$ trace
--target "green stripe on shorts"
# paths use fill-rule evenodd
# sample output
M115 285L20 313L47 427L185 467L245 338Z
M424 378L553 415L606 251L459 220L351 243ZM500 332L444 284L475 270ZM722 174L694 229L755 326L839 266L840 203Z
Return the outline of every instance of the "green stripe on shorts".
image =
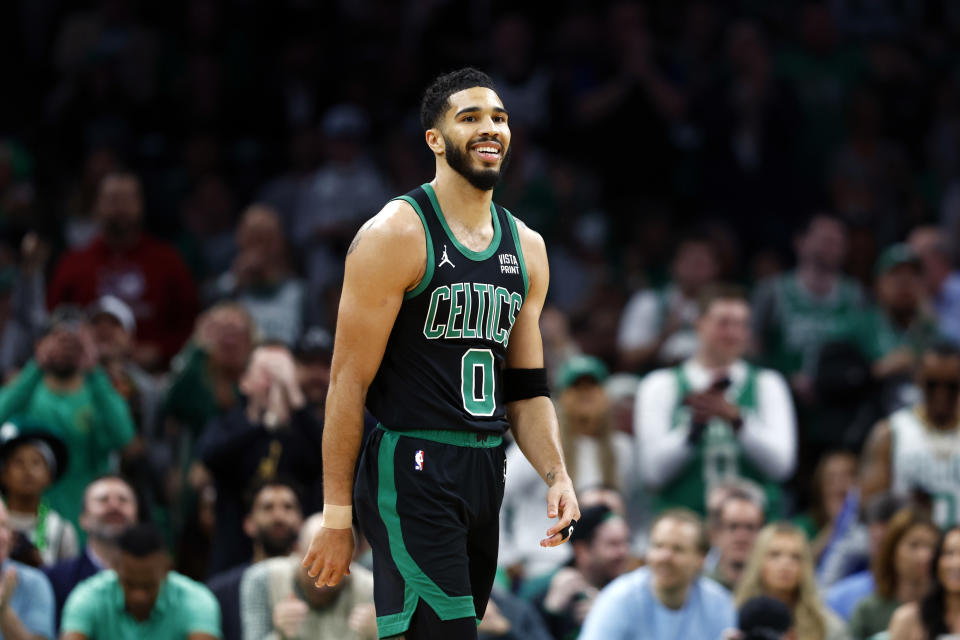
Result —
M404 606L400 613L377 617L378 633L381 638L402 633L408 628L419 598L423 598L442 621L476 616L474 601L471 595L452 597L443 592L430 577L423 572L410 555L404 543L401 521L396 509L397 493L395 481L394 458L400 434L381 427L384 431L378 454L378 509L387 531L391 555L405 583Z

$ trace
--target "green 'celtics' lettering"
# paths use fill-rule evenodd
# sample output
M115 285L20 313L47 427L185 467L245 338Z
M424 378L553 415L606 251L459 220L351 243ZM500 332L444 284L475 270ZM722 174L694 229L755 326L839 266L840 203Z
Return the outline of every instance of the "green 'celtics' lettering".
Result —
M506 345L523 301L522 295L505 288L483 283L455 283L436 287L431 293L423 330L426 339L474 339L489 340ZM446 322L439 321L445 317Z

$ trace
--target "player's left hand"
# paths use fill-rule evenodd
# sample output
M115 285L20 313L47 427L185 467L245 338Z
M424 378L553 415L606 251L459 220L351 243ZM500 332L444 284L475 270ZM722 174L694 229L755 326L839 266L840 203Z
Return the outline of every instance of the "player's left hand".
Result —
M547 537L540 541L540 545L544 547L551 547L560 545L568 540L571 532L571 523L580 519L580 510L571 479L565 473L549 488L547 496L547 514L549 518L558 518L558 523L546 531Z

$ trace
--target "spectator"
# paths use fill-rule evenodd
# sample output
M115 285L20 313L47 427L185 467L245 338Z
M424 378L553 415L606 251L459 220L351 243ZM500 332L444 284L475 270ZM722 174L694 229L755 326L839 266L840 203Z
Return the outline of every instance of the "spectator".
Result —
M874 591L876 583L871 567L875 566L889 522L894 515L909 504L905 497L888 492L875 495L865 503L863 511L863 536L852 530L848 537L837 542L838 555L843 555L842 547L850 547L854 555L859 555L860 538L866 538L866 553L868 560L865 567L837 580L830 579L825 582L830 585L825 594L826 604L845 620L849 620L857 603Z
M811 548L815 561L819 560L828 543L836 535L835 526L842 513L849 490L855 486L857 475L857 457L850 451L836 450L827 453L819 459L813 473L812 482L812 503L809 511L794 517L793 522L804 531L811 542Z
M10 556L34 567L53 564L76 556L78 552L78 541L75 527L47 504L43 497L44 492L62 476L68 465L68 452L62 439L46 431L39 425L32 425L23 421L9 421L0 428L0 484L8 510L8 518L16 539Z
M569 473L577 491L594 486L603 486L627 493L632 487L633 453L629 436L613 429L609 403L603 384L609 374L604 364L596 357L579 355L568 359L560 369L557 381L561 442ZM551 526L540 505L546 500L546 487L537 473L516 446L507 451L506 466L508 470L501 513L501 537L499 562L517 576L533 577L553 569L567 559L565 553L541 547L538 543L540 532Z
M55 639L54 616L54 598L48 579L37 569L24 565L9 558L13 536L6 507L0 500L0 636L9 640L15 639L38 640L42 639L51 640Z
M303 332L307 292L304 283L294 277L288 260L289 253L279 216L272 208L261 204L253 204L244 212L236 232L237 254L230 270L221 275L214 284L216 298L230 298L240 303L250 313L265 340L275 340L292 347Z
M725 630L735 627L735 613L730 595L713 581L700 576L708 544L706 531L700 518L691 512L677 509L662 513L653 523L646 566L628 573L613 581L598 595L584 624L580 640L640 640L670 638L694 638L706 640L718 640Z
M872 431L864 455L861 489L865 498L884 490L906 493L922 492L933 499L933 519L938 526L945 530L960 522L956 511L958 488L951 474L960 462L955 443L960 443L960 404L960 348L949 342L937 342L925 351L920 362L917 383L922 390L922 401L913 406L902 409L879 422Z
M105 475L95 480L86 487L83 497L83 508L80 518L80 524L86 535L86 544L82 552L76 557L59 563L44 570L53 588L55 598L58 628L63 607L69 595L80 582L105 569L115 568L117 557L117 540L124 531L138 521L138 502L133 488L124 478L114 475Z
M187 339L197 308L196 289L185 265L172 247L142 231L144 202L139 178L134 173L116 171L106 174L100 184L96 206L100 232L96 239L84 249L68 253L61 258L50 286L48 300L49 308L55 308L64 302L85 306L108 294L124 300L133 310L138 326L138 338L133 350L133 359L147 370L154 370L165 365Z
M315 507L312 496L322 497L322 468L320 464L322 424L314 409L308 405L296 375L295 364L288 350L281 346L264 346L256 349L240 382L242 397L239 405L210 423L199 446L201 460L212 476L217 491L216 512L216 544L212 551L210 570L214 572L226 570L250 558L250 543L235 536L246 513L243 497L252 484L285 477L308 489L311 502L303 506L308 510Z
M252 567L244 576L241 586L241 608L244 640L305 640L309 638L341 638L345 640L373 639L377 637L376 615L373 606L373 578L370 572L355 563L350 564L350 573L334 587L316 587L301 563L300 553L291 556L266 560ZM301 530L297 547L301 552L308 547L314 535L322 524L322 515L318 513L307 518Z
M333 338L329 332L319 327L311 327L305 331L296 346L293 353L296 363L296 374L298 383L303 392L307 404L319 420L323 418L326 396L330 380L330 368L332 356Z
M731 591L736 590L751 552L757 535L764 523L764 512L762 503L758 502L754 496L745 491L733 490L722 501L718 509L718 519L714 547L718 554L716 566L709 576Z
M940 533L929 517L914 509L905 509L897 513L890 521L879 552L874 559L873 572L876 582L876 590L856 605L849 626L853 640L865 640L887 629L895 610L902 604L918 601L928 592L931 560Z
M644 370L657 366L670 366L691 357L697 350L696 323L699 315L698 300L705 287L715 281L718 273L718 262L714 247L707 236L691 235L679 241L671 268L671 281L661 289L647 289L639 291L630 298L621 317L617 340L621 367L630 370Z
M960 619L957 615L955 603L960 596L960 529L954 526L943 534L937 544L931 564L931 579L932 587L921 600L902 605L895 611L889 626L889 640L932 640L960 633Z
M933 313L937 319L940 332L945 336L955 341L960 341L960 271L953 269L953 252L946 236L937 226L920 226L912 230L908 238L907 244L919 259L922 265L925 289Z
M736 601L740 607L753 597L763 595L775 598L790 607L796 624L797 637L806 640L844 640L849 637L844 624L836 615L824 607L817 591L810 549L801 530L787 523L781 522L767 525L758 536L752 553L736 593Z
M118 539L119 553L115 570L101 572L78 585L70 595L64 608L61 631L63 640L132 640L140 638L184 638L188 640L215 640L221 637L219 608L216 600L206 587L170 570L170 559L160 532L150 525L142 524L127 529Z
M874 376L881 379L909 381L913 376L918 359L926 347L938 337L935 320L924 312L922 305L924 300L921 261L906 244L894 244L886 249L876 261L876 297L877 307L864 315L864 325L858 333L861 345L867 356L872 360Z
M740 634L735 636L735 640L790 640L794 637L792 633L793 627L793 616L788 606L776 599L764 596L757 596L746 601L740 608L738 612L738 629Z
M859 285L841 274L847 247L847 232L841 220L827 214L819 213L812 216L796 238L795 247L797 262L794 270L761 282L756 289L753 301L754 336L763 362L779 371L788 378L792 390L805 405L812 402L815 365L822 345L833 339L850 337L851 325L864 302L864 294Z
M339 104L330 108L322 118L321 129L325 143L325 161L313 176L311 186L297 208L294 216L292 241L304 253L308 281L320 290L336 282L342 271L342 257L350 240L365 218L380 208L389 197L384 176L366 155L365 142L369 129L369 122L363 110L353 104Z
M71 454L70 463L60 480L48 490L45 496L50 507L77 526L85 486L109 469L111 454L127 445L135 433L130 413L122 397L114 390L106 373L97 363L97 355L90 331L81 313L63 308L52 316L50 332L36 345L35 358L21 372L17 378L0 392L0 423L14 416L22 416L40 424L63 440Z
M554 638L576 637L598 594L606 585L627 571L629 558L629 530L624 518L611 510L609 506L602 504L584 508L570 540L573 550L573 557L569 563L555 572L545 590L534 596L533 600Z
M215 575L208 580L207 585L219 602L222 615L223 640L240 640L242 636L240 609L240 586L244 574L250 566L268 558L286 556L293 552L297 537L303 522L300 498L293 486L278 479L263 482L254 492L248 513L243 524L243 533L253 541L253 556L237 566Z
M787 386L778 372L756 367L743 360L749 341L750 308L742 291L732 287L719 287L704 295L697 327L699 343L696 355L676 367L654 371L642 381L638 391L634 427L641 468L647 486L656 490L655 504L661 509L673 506L684 506L702 514L706 512L706 498L711 487L730 478L745 477L762 484L767 495L768 512L775 514L780 510L780 491L777 484L790 476L795 464L796 437L793 407Z

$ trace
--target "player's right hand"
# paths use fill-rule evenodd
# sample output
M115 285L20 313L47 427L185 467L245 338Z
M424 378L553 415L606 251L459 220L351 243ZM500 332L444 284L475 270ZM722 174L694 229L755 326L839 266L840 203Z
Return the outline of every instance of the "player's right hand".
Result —
M354 551L354 539L352 529L332 529L325 527L321 527L314 537L302 564L306 568L310 577L315 580L316 587L333 586L338 584L344 575L350 575L349 567Z

